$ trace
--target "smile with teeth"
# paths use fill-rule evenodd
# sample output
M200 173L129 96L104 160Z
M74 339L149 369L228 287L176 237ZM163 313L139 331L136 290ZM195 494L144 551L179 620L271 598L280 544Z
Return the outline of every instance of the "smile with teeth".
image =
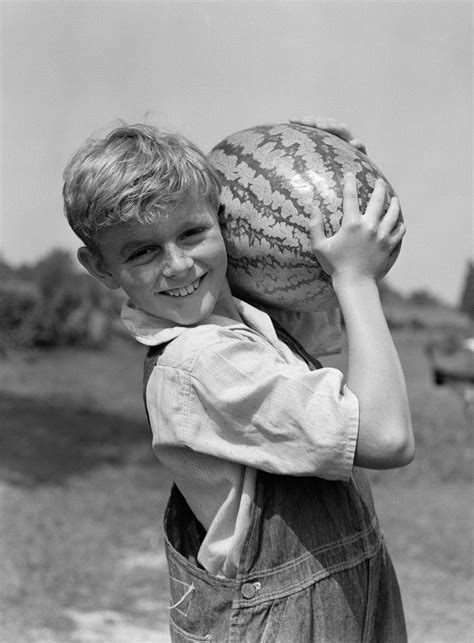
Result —
M184 287L168 290L162 294L169 295L175 297L182 297L187 296L195 292L199 286L202 279L202 276L190 284Z

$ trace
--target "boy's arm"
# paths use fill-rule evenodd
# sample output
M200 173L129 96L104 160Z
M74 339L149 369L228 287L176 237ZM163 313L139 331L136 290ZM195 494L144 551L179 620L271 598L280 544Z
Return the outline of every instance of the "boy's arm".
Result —
M397 199L393 199L384 217L385 187L383 181L378 180L365 214L360 215L355 177L349 173L345 178L343 207L344 215L340 230L332 238L326 238L320 213L314 212L311 224L311 235L314 250L324 270L332 276L333 285L345 320L348 342L348 365L347 384L359 400L359 431L354 464L358 466L377 469L391 468L408 464L414 457L414 441L405 382L400 362L383 313L376 282L386 270L389 257L404 236L406 226L398 221L399 207Z

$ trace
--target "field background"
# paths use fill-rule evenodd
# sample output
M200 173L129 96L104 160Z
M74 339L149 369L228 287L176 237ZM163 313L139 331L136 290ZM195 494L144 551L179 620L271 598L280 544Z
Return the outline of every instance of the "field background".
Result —
M400 194L409 229L402 257L389 276L403 292L428 287L457 306L462 267L472 254L472 60L472 4L461 0L315 2L102 1L0 0L2 104L2 178L0 262L0 643L142 643L167 641L167 577L159 531L170 482L153 455L141 398L142 349L117 335L105 346L120 304L81 271L67 253L78 245L62 214L61 175L70 155L91 133L102 134L121 119L131 123L145 121L181 131L206 151L227 135L258 123L284 122L292 115L330 115L347 122ZM391 323L407 374L418 447L417 459L408 469L372 475L377 505L402 584L411 641L462 643L472 639L472 502L470 429L460 390L433 386L424 348L434 335L469 330L454 311L439 305L429 292L418 291L404 298L386 290ZM474 268L471 264L470 305L461 309L474 315Z
M0 639L6 643L132 643L167 642L167 576L160 532L162 516L170 482L152 453L141 397L142 348L117 335L103 351L62 347L50 350L6 351L0 362L0 405L2 421L0 436L0 497L2 518L0 528L1 621ZM435 332L426 329L394 330L394 335L407 376L418 449L415 463L399 471L371 473L376 502L402 588L411 642L472 642L472 452L468 419L459 390L434 386L424 348ZM345 353L324 362L345 368Z

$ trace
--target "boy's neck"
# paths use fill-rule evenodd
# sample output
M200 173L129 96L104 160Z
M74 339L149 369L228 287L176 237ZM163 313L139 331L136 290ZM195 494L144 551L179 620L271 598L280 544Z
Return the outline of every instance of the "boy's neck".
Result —
M229 286L226 279L219 298L213 311L213 314L232 319L236 321L242 322L243 320L238 310Z

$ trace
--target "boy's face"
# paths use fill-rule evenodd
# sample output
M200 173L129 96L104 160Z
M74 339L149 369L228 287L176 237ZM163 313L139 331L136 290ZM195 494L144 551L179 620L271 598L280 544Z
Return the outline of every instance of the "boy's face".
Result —
M200 323L212 313L221 295L226 276L227 256L216 213L203 198L189 197L155 219L152 223L120 223L104 229L99 235L98 240L102 255L102 261L85 248L79 251L79 259L88 271L110 288L121 287L136 306L148 313L175 323L186 326Z

